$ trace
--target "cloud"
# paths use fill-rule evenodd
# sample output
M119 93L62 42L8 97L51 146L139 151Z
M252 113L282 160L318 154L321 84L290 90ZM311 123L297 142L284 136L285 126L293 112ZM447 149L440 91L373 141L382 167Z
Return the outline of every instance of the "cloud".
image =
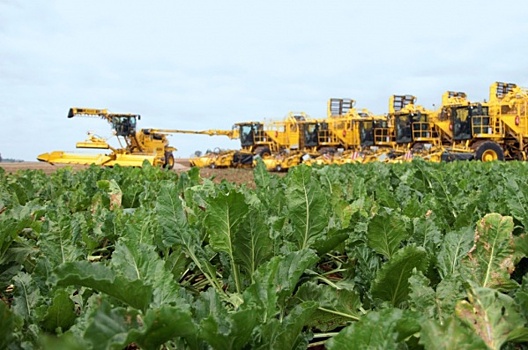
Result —
M440 102L441 94L446 90L465 90L472 99L480 100L487 97L489 85L496 80L512 81L526 87L528 81L520 72L526 71L526 52L521 39L528 35L528 25L521 10L525 1L515 0L507 6L498 6L490 0L427 2L412 0L404 3L378 0L359 2L288 1L246 2L236 0L189 2L106 1L74 2L63 0L26 2L0 0L0 107L3 123L0 133L0 151L5 156L34 160L37 154L56 149L73 149L76 141L84 138L87 130L96 129L102 134L110 135L109 125L99 120L67 119L65 115L71 106L106 108L116 112L132 112L142 114L141 126L200 130L212 128L229 129L233 123L246 120L281 119L290 111L304 111L316 118L326 117L326 101L332 97L356 98L358 107L365 107L378 114L386 113L389 95L408 93L418 96L418 102L427 107ZM226 138L195 135L174 135L170 140L179 150L177 155L183 156L218 145L228 148L238 147L237 143Z

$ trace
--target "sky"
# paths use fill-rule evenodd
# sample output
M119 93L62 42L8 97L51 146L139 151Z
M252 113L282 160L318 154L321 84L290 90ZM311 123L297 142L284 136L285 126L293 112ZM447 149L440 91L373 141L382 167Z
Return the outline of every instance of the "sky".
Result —
M69 107L107 108L110 112L140 113L139 127L195 130L230 129L233 123L254 120L281 120L291 111L308 113L312 118L325 118L329 98L353 98L358 108L367 108L375 114L387 114L389 97L393 94L411 94L417 97L417 103L431 109L439 106L442 93L447 90L464 91L472 101L488 99L490 85L497 80L528 87L528 3L524 0L497 1L493 0L368 0L269 0L265 1L215 0L126 0L0 0L0 152L3 157L34 161L39 154L56 150L75 151L75 142L85 140L88 130L106 138L112 135L110 125L101 119L67 118ZM168 139L177 149L176 158L187 158L195 152L214 148L239 149L239 143L224 136L189 135L175 134Z

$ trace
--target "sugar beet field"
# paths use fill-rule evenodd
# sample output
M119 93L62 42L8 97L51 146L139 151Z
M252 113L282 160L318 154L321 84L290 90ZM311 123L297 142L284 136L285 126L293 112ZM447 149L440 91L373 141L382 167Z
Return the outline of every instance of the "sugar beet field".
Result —
M340 166L296 166L286 174L271 174L261 162L252 170L229 169L169 171L149 166L142 168L59 168L49 172L33 169L0 171L0 349L438 349L528 349L528 182L528 164L520 162L474 162L428 163L419 160L408 163L347 164Z

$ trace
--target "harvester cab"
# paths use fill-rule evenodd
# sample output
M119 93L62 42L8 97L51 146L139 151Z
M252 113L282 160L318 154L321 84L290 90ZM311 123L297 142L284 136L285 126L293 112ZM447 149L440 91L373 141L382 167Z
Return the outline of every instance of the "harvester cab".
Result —
M440 141L435 137L430 116L431 112L427 110L423 107L415 104L417 97L410 95L392 95L389 101L389 118L391 118L395 126L394 135L395 143L401 145L405 144L426 143L436 144Z
M321 126L321 121L310 121L303 123L299 126L301 130L300 143L300 148L306 150L311 151L318 148L319 142L319 130Z
M499 139L503 133L500 126L496 122L495 118L491 117L489 111L489 103L470 102L467 98L465 93L461 92L447 91L442 98L442 106L436 123L441 129L445 139L454 144L467 141L471 144L476 139Z
M306 145L305 140L308 134L313 133L314 123L313 119L303 112L289 112L283 120L279 121L272 121L265 123L257 133L255 139L255 145L253 152L256 156L260 156L268 170L284 171L300 163L305 152Z
M389 156L396 161L410 161L415 155L435 161L439 160L442 152L441 141L435 128L433 120L433 112L420 105L416 105L416 97L412 95L392 95L389 99L389 112L386 120L377 121L375 125L375 145L393 148Z
M383 119L374 115L366 109L358 110L355 107L355 100L351 99L337 98L332 98L328 100L327 108L327 118L323 120L312 121L301 125L304 129L304 137L302 138L304 149L315 159L309 163L316 164L327 164L334 163L341 164L351 162L362 162L366 155L371 155L378 151L371 148L375 142L374 129L375 123Z
M141 120L141 116L137 114L121 113L110 113L105 109L77 108L70 108L68 114L67 118L72 118L77 116L90 117L99 117L106 120L111 124L116 136L128 137L136 135L136 130L137 120Z
M451 107L451 120L453 127L453 139L456 141L462 141L471 140L476 137L483 137L492 133L492 131L488 107L478 103L470 103L466 106L461 106Z
M355 107L355 100L342 98L331 98L328 102L327 119L321 123L320 134L321 132L320 145L322 141L326 142L325 146L330 146L339 147L345 150L354 150L358 151L366 147L374 145L374 122L375 118L371 112L366 109L361 109L359 112Z
M504 130L502 125L497 117L490 114L489 103L472 102L468 100L466 94L462 92L446 91L442 97L442 105L437 115L435 122L443 143L446 148L446 154L442 157L446 160L463 159L475 159L484 161L499 160L504 160L504 151L501 145L504 140Z
M270 147L264 128L264 124L260 122L245 122L241 123L236 124L239 129L240 140L241 148L251 153L258 147L264 147L269 149Z

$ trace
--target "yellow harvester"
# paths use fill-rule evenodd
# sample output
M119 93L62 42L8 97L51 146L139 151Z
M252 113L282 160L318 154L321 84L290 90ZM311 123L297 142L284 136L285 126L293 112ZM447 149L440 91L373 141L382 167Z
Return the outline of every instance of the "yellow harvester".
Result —
M217 150L192 158L191 165L199 167L230 167L253 166L255 156L261 157L270 170L280 168L288 162L292 162L292 166L299 164L300 158L292 157L293 154L297 155L301 146L299 141L301 129L298 125L311 119L303 112L296 113L290 112L283 120L266 122L254 121L236 123L231 130L220 130L214 129L198 131L190 130L166 130L172 133L195 134L214 136L226 136L232 139L240 139L240 150Z
M103 149L111 150L106 154L93 154L67 153L62 151L40 154L36 159L53 164L93 164L105 166L134 166L141 167L144 161L157 166L163 166L170 169L174 167L174 158L173 153L177 149L170 146L165 132L161 129L157 130L145 129L137 130L136 125L141 115L125 113L111 113L104 109L82 108L70 108L67 118L72 118L77 116L98 117L103 119L110 123L120 145L119 149L111 146L106 140L90 133L87 140L76 144L76 148Z
M389 100L389 111L386 122L377 123L375 126L375 144L379 146L392 147L389 159L407 161L416 156L432 161L440 161L443 150L439 136L435 128L433 111L428 110L422 106L416 104L416 97L411 95L392 95Z
M448 91L443 95L441 107L437 114L435 123L447 151L443 160L468 159L474 159L483 161L504 160L513 159L526 160L528 149L528 91L511 83L496 82L491 84L489 102L474 103L467 100L465 93Z

